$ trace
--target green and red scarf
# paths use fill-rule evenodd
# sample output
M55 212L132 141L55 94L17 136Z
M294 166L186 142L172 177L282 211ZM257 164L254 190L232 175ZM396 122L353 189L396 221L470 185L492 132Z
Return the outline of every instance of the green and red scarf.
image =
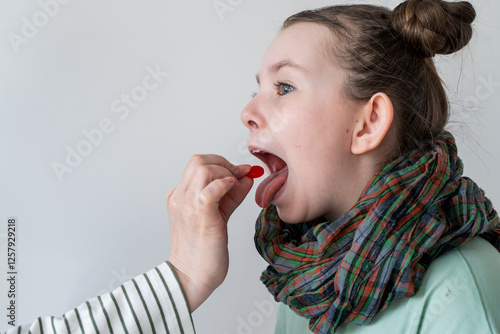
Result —
M281 221L273 204L263 210L257 219L255 241L257 249L269 265L260 278L277 301L285 303L296 313L310 319L309 328L315 333L332 333L344 323L368 324L376 314L398 298L414 296L421 284L425 273L432 260L449 250L457 247L479 236L487 240L500 250L500 218L482 191L471 179L462 176L463 165L459 157L453 136L446 131L435 141L392 162L374 176L352 209L334 221L316 220L299 224L288 224Z

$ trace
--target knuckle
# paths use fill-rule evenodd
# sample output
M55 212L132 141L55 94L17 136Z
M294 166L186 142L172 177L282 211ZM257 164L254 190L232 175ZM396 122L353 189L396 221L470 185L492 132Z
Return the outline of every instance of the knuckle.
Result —
M209 195L207 193L203 192L198 196L198 204L200 207L204 207L208 205L209 205L210 201Z
M198 205L201 207L206 207L211 205L216 199L215 199L217 195L217 189L215 189L215 183L214 185L213 183L208 186L201 192L200 193L198 197Z
M171 189L168 193L167 192L166 199L167 203L172 200L174 192L175 192L176 188Z
M209 166L205 165L197 165L194 169L192 176L193 177L192 181L195 180L205 180L205 182L208 182L213 179L213 172Z
M206 176L210 174L211 174L211 168L205 165L200 165L197 170L198 174L202 176Z
M179 204L178 205L178 201L175 195L173 194L169 194L171 195L167 197L167 201L166 202L167 208L169 211L173 210L177 208Z
M192 156L189 161L189 164L195 164L193 165L202 164L204 160L204 159L203 155L197 154L196 154Z

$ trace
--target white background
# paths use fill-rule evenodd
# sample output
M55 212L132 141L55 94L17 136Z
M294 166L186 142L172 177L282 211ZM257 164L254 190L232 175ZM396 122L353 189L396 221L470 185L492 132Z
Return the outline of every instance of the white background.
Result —
M247 129L240 123L239 114L257 87L255 77L265 50L286 17L300 10L336 3L332 1L265 0L177 1L168 0L124 1L73 0L59 7L58 12L43 23L40 3L34 0L14 1L0 0L0 268L6 273L6 217L18 217L18 324L30 322L40 315L60 315L88 298L104 292L168 259L170 240L165 198L168 191L176 185L190 156L197 153L221 154L236 163L259 163L246 152ZM500 1L473 0L478 13L473 41L465 51L453 56L438 58L439 67L448 88L454 112L450 127L459 141L459 152L465 163L465 173L481 185L493 202L500 206L499 147L500 105L500 24L498 19ZM253 246L253 228L259 209L253 200L253 191L230 220L230 270L226 281L193 316L200 334L272 333L275 309L270 314L255 306L270 298L258 277L265 266ZM54 161L64 164L68 146L74 150L85 137L81 131L94 129L107 117L115 127L77 166L59 180L52 166ZM113 112L112 103L123 95L139 91L149 66L170 74L127 115ZM16 48L8 38L14 34L22 36L24 18L31 22L39 18L41 27ZM0 330L6 330L7 283L1 278L0 290ZM226 4L231 10L217 12L216 3ZM397 1L367 1L393 7Z

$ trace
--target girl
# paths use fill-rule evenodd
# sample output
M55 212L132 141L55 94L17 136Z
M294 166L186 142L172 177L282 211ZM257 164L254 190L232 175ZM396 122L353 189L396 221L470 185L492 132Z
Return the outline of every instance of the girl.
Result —
M435 54L450 54L463 48L470 41L475 11L468 2L447 2L436 0L408 0L391 11L385 8L365 5L337 6L299 13L286 20L282 30L266 52L258 75L259 91L242 112L241 119L250 132L249 151L264 162L269 175L256 189L256 201L263 209L257 221L255 240L257 249L269 264L261 279L278 302L282 303L276 329L277 333L432 333L500 333L500 311L494 306L500 295L496 279L500 274L500 223L498 215L480 188L471 180L462 176L463 167L452 135L444 130L448 117L448 101L433 62ZM252 186L252 180L244 176L250 166L233 166L220 156L193 156L181 181L167 196L173 243L170 261L178 274L192 311L224 280L228 265L226 222Z
M256 190L256 201L263 209L257 221L255 239L257 248L269 264L261 279L281 305L275 333L500 333L500 313L496 304L500 298L497 280L500 275L500 220L490 201L473 181L462 176L463 167L452 135L444 130L448 115L448 102L432 60L433 55L452 53L464 47L470 39L475 12L470 3L433 0L408 0L392 11L381 7L357 5L331 7L299 13L289 18L265 55L258 75L259 91L242 112L241 119L250 131L249 151L263 161L269 174ZM118 333L195 333L189 316L223 281L228 269L227 221L254 185L247 165L234 166L221 156L199 154L191 159L179 184L166 196L173 240L170 261L124 284L113 292L93 299L59 317L40 317L33 324L11 329L8 333L81 333L85 332Z

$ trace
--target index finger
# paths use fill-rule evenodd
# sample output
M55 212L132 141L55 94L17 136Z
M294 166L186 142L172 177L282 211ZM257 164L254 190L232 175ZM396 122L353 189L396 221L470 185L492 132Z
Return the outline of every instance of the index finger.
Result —
M241 165L237 166L231 163L226 159L220 155L210 154L203 155L199 154L192 156L189 161L186 167L179 185L183 184L186 188L197 168L202 165L214 165L222 167L228 170L234 177L238 179L244 176L248 171L250 167L245 165Z

